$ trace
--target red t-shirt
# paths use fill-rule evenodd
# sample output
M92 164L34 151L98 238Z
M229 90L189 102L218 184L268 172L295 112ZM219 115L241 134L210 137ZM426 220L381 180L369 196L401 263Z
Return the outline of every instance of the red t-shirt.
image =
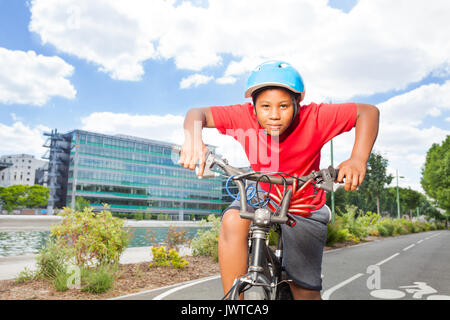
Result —
M245 151L253 171L273 171L286 173L299 176L306 176L314 170L319 170L320 163L321 149L332 138L342 133L350 130L355 126L357 114L357 108L355 103L335 104L319 104L311 103L310 105L300 106L298 115L289 128L279 137L272 137L266 134L257 121L253 106L250 102L245 104L219 107L219 106L210 107L215 125L221 134L229 135L241 143ZM323 190L317 189L316 196L305 203L316 205L316 209L322 208L326 201L326 196ZM302 197L314 194L314 187L309 185ZM268 192L268 185L261 184L262 188Z

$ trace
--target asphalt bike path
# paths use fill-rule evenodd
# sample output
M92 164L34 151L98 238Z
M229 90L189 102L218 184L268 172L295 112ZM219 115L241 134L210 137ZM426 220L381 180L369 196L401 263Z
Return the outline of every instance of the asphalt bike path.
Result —
M413 300L450 299L450 273L447 268L450 263L450 230L440 230L393 237L334 250L325 251L323 257L323 282L322 299L327 300L335 300L402 299ZM149 300L221 300L223 292L220 275L205 278L116 298L114 299Z
M326 263L324 267L324 292L322 292L323 299L335 300L340 299L353 300L392 299L419 300L432 299L450 299L450 274L448 267L450 260L450 231L444 230L413 234L390 238L354 247L346 248L344 256L338 252L330 252L326 257Z

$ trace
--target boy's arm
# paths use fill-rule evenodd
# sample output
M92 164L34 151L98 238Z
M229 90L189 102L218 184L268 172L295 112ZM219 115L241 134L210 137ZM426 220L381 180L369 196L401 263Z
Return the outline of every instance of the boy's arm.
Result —
M338 166L339 170L337 181L342 182L345 177L345 190L349 190L354 191L363 181L366 171L367 162L370 156L371 151L378 134L379 120L379 111L377 107L367 104L357 104L357 118L355 126L355 141L350 159L342 163Z
M202 135L202 128L214 128L215 126L210 108L193 108L187 112L184 123L185 139L180 154L180 158L179 162L182 166L191 170L195 169L197 162L199 162L198 176L202 176L204 170L206 153L208 150L203 142Z

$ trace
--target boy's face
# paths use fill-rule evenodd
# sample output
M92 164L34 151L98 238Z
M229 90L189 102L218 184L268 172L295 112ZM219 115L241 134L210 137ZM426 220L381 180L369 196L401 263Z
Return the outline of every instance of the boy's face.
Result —
M275 88L271 88L263 91L258 96L255 104L257 118L260 124L270 136L279 136L290 126L294 112L293 100L291 95L287 90Z

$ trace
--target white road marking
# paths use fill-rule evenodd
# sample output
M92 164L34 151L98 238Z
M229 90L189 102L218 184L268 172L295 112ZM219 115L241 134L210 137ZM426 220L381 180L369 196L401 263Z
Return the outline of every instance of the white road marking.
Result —
M417 240L417 244L419 244L423 242L424 240L423 239L418 241Z
M376 264L377 266L381 266L383 264L399 255L401 253L395 253L395 254L391 256L386 259L381 261Z
M406 251L411 248L415 246L415 244L411 244L410 246L404 248L403 251Z
M169 295L173 294L175 292L194 285L208 281L220 278L220 275L216 275L211 277L200 279L202 280L192 282L169 290L153 298L153 300L161 300Z
M388 289L380 289L378 290L374 290L370 292L370 295L376 298L381 299L400 299L406 296L406 295L403 291Z
M352 277L338 284L327 290L323 293L322 298L324 300L329 300L329 298L333 292L334 293L337 290L343 287L353 281L364 275L365 274L359 273Z

